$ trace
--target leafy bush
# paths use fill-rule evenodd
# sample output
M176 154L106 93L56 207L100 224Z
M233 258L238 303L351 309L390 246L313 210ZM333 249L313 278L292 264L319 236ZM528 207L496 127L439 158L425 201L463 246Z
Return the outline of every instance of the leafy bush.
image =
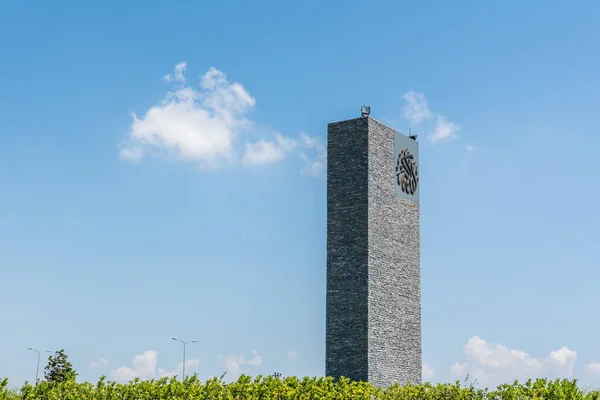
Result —
M522 383L504 384L492 390L461 386L460 382L452 384L395 385L385 389L377 388L365 382L353 382L345 378L335 382L330 378L301 378L289 377L281 380L273 377L258 377L254 379L248 376L242 376L235 382L227 384L216 378L201 383L194 375L182 382L172 378L144 381L137 379L125 384L108 381L102 376L96 385L89 383L78 383L72 379L61 382L43 381L34 386L26 383L18 393L9 391L7 379L0 381L0 400L160 400L164 399L179 400L211 399L216 400L261 399L271 399L284 400L289 399L308 400L325 399L334 400L363 399L376 400L380 399L393 400L399 399L440 400L452 399L469 400L489 399L494 400L519 400L523 399L550 400L576 399L589 400L600 400L600 392L596 391L585 393L578 387L576 381L562 380L551 381L544 379Z
M60 382L68 380L73 380L77 378L77 373L70 362L68 361L68 357L63 348L60 350L55 352L55 355L48 358L48 363L45 369L45 379L48 381L53 381Z

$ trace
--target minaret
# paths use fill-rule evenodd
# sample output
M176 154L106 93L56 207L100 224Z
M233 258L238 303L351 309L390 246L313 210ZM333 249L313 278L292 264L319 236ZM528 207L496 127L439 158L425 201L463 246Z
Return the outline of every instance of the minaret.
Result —
M328 124L327 191L327 284L326 307L326 376L337 378L342 376L384 387L394 384L421 383L422 371L420 266L419 150L415 135L408 137L371 118L369 107L363 107L361 118Z

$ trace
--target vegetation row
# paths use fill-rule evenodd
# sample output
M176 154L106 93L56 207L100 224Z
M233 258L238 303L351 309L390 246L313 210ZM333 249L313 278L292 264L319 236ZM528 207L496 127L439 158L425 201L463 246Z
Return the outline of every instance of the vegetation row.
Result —
M333 400L364 399L375 400L382 399L397 400L404 399L439 400L462 399L466 400L487 399L520 400L525 399L545 400L573 399L600 400L600 391L584 391L578 385L576 380L554 380L540 379L501 385L491 390L478 388L472 384L467 386L459 381L452 384L393 385L387 388L379 388L364 382L356 382L345 378L335 381L331 378L306 378L287 377L283 379L273 376L251 378L243 374L236 382L227 383L223 381L223 376L202 382L194 375L181 381L174 377L143 381L137 378L127 383L118 383L101 377L97 383L77 382L77 373L67 358L66 354L61 350L51 357L45 369L44 379L34 384L25 383L19 390L10 388L8 379L0 379L0 400L190 400L203 399L207 400L270 399L284 400L289 399L317 400L324 399Z
M341 399L367 399L371 400L384 399L504 399L508 400L527 399L577 399L596 400L600 398L600 391L585 392L579 388L576 381L539 379L500 385L495 390L479 389L472 386L466 387L459 382L452 384L395 385L384 389L375 387L367 383L351 381L345 378L335 381L330 378L304 378L288 377L281 379L270 376L252 378L248 376L241 376L236 382L226 383L219 378L215 378L202 382L195 375L187 378L182 382L174 377L145 381L135 379L127 383L108 382L104 376L95 384L89 383L78 383L74 378L61 381L41 381L36 385L26 384L18 391L10 390L6 379L0 381L0 400L153 400L238 399Z

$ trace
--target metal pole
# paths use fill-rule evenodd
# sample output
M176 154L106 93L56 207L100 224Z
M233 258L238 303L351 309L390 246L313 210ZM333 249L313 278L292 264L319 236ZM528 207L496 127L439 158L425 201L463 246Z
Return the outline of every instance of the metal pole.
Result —
M35 382L37 383L39 379L39 369L40 357L40 353L38 350L37 354L37 358L36 375L36 380Z
M191 343L197 343L197 340L187 341L187 342L177 338L173 337L172 340L178 341L182 343L183 345L183 363L182 368L183 366L183 372L182 381L185 380L185 374L186 354L186 344Z
M186 344L184 341L183 348L183 373L182 380L185 380L185 373L186 355Z
M39 370L40 358L41 352L37 350L32 348L28 348L28 349L37 353L37 357L36 374L36 385L38 381L39 379ZM48 353L51 351L47 350L44 352Z
M35 382L37 383L39 374L39 370L40 352L37 350L32 348L28 348L28 349L37 353L37 357L36 374L36 378Z

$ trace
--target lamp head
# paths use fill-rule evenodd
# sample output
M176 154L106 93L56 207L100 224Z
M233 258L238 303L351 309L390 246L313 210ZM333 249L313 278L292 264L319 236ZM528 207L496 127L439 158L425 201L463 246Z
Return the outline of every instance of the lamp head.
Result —
M362 117L366 117L369 116L370 112L370 107L368 106L362 106L361 109L361 113Z

